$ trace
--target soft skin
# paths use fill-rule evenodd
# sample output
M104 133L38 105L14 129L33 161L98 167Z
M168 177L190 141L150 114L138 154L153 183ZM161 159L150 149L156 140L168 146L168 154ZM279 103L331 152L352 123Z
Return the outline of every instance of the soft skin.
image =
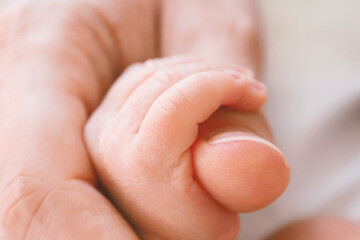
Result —
M142 239L234 239L238 233L239 225L236 211L252 211L265 206L278 197L286 188L289 178L289 170L280 152L260 138L240 131L235 132L236 136L241 136L246 138L218 143L208 142L204 135L198 135L199 127L221 106L228 106L236 110L250 109L242 101L252 102L252 110L257 110L266 100L266 90L264 86L244 73L224 66L219 67L213 66L203 61L187 57L173 57L153 60L131 67L120 77L86 126L86 140L101 180L114 201L135 228Z
M28 0L15 2L0 16L0 134L0 238L15 240L31 239L118 239L120 235L125 239L138 239L134 232L116 209L96 188L96 176L83 140L83 127L93 109L97 106L111 83L128 64L156 56L155 43L155 2L138 0L132 1L102 0L58 0L52 1ZM144 21L138 21L136 15L140 12Z
M14 2L0 17L0 201L0 239L138 239L139 235L150 238L159 235L158 228L151 229L154 223L135 218L139 206L134 206L133 211L119 201L114 204L99 191L97 175L105 175L97 165L96 173L83 140L83 128L93 110L98 106L111 84L126 67L135 62L140 62L154 57L188 53L202 57L209 62L221 63L232 69L239 67L249 76L260 73L260 62L258 29L252 9L252 1L245 0L213 1L210 8L207 1L89 0L20 0ZM259 186L266 194L249 202L236 202L257 191L240 192L245 186L237 180L255 179L263 170L253 165L253 174L246 174L246 161L229 172L225 167L218 173L216 164L206 165L206 161L216 162L217 149L231 148L230 155L247 156L234 152L241 144L245 144L243 135L249 131L262 138L271 141L271 134L264 118L259 112L246 113L237 109L254 110L262 104L261 98L253 98L243 89L243 98L235 107L220 108L201 124L192 149L193 174L187 176L195 176L197 189L195 193L203 196L199 201L210 203L186 212L190 218L178 219L169 212L163 212L161 227L174 220L193 221L207 227L202 230L185 228L188 239L197 239L200 235L205 239L233 239L238 229L238 223L233 211L251 211L267 204L275 199L287 184L287 179L281 183L275 179L266 184L246 188L255 190ZM240 135L230 144L223 141L215 147L207 142L215 132L228 131L230 128ZM210 228L216 223L203 221L195 211L204 211L205 206L209 206L225 218L215 221L221 223L218 228ZM190 25L182 20L190 4L195 12L204 14ZM103 183L110 196L116 196L123 188L114 188L122 181L111 183ZM288 169L277 154L270 169ZM142 191L139 196L164 196L162 187L146 195ZM200 203L190 201L173 207L188 209ZM226 195L232 188L237 194L232 200ZM221 181L224 173L232 175L231 181ZM125 208L127 217L122 216L119 210ZM273 193L267 189L272 185L277 186ZM152 211L150 204L142 211ZM270 156L277 153L266 148ZM256 145L252 148L262 148L268 145ZM155 170L164 169L149 165ZM228 227L220 221L229 222ZM132 196L137 201L146 201ZM189 186L184 183L175 186ZM174 198L173 191L168 198ZM265 176L271 176L270 170ZM235 163L230 161L223 165ZM108 179L116 179L109 175ZM242 159L233 158L238 162ZM232 231L225 231L226 227Z
M116 239L120 236L126 239L137 239L135 232L110 201L101 194L97 187L97 177L83 140L83 127L90 114L98 105L107 89L122 70L132 63L154 57L162 50L158 43L159 35L171 35L164 29L158 29L159 9L164 13L172 11L159 7L160 2L140 0L135 1L95 0L66 1L62 0L48 1L29 0L15 2L1 15L0 66L0 112L1 116L0 127L1 136L0 141L0 219L1 223L0 236L9 239ZM224 128L231 120L240 126L237 116L244 114L230 109L222 109L229 114L222 115L220 111L212 115L220 117L214 123ZM238 227L235 214L227 210L218 210L226 213L234 219L228 227L234 230L222 236L212 235L213 228L201 233L206 237L230 239L235 236ZM245 110L257 109L264 101L248 98L245 93L239 106ZM260 133L265 128L267 133L259 135L269 137L268 130L261 119L250 124ZM215 205L222 200L217 197L217 201L206 198ZM240 62L233 61L231 65L242 66ZM140 12L143 21L137 21ZM112 188L103 183L107 190ZM201 52L197 50L196 54L202 56ZM197 177L201 179L201 169ZM250 70L243 71L252 74ZM143 227L132 226L136 229ZM51 19L48 15L51 10Z

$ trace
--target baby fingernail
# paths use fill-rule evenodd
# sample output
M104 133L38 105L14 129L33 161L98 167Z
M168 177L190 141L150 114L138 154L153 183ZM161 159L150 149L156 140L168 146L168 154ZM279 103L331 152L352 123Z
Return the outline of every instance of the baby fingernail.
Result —
M247 78L246 75L235 70L227 69L225 69L224 72L226 74L233 78L234 80L243 82Z
M225 69L224 72L226 74L233 78L235 80L241 82L248 81L248 82L253 89L260 91L266 91L266 86L262 83L254 79L250 78L245 74L235 70L229 69Z

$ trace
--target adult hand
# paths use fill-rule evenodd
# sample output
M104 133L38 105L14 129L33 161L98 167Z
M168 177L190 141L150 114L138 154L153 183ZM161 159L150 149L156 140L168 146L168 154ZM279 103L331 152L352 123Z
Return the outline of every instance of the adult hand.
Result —
M98 104L109 85L127 64L155 56L155 1L137 0L128 1L110 0L57 0L51 1L25 0L14 3L0 16L0 239L138 239L120 214L112 205L96 188L96 176L83 141L83 127L90 113Z

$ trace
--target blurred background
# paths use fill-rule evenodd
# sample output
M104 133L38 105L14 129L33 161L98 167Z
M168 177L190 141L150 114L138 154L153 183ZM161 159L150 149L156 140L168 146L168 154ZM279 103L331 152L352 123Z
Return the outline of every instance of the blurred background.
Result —
M242 231L240 239L247 240L257 240L283 225L295 220L319 215L343 217L355 220L360 222L360 13L360 0L260 0L264 35L265 69L264 80L268 87L270 96L265 110L274 132L278 145L283 151L290 164L292 173L290 184L284 195L273 204L263 210L255 213L242 215Z
M270 96L265 110L273 129L277 144L283 151L290 164L292 171L292 178L288 189L282 197L270 206L255 213L241 215L242 221L242 232L239 239L248 240L258 240L277 229L281 226L295 220L319 215L324 216L337 216L360 221L360 13L360 0L259 0L262 16L265 71L263 78L269 88ZM11 0L0 0L0 8L4 7Z

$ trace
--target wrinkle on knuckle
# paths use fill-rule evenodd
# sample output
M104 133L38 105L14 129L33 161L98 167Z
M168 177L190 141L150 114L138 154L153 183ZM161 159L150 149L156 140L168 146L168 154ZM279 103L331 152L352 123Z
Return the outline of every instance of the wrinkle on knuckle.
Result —
M27 239L27 237L29 233L32 226L33 222L41 222L41 220L39 221L36 220L39 219L43 219L47 217L47 216L43 214L41 210L46 203L45 203L48 198L50 197L53 190L48 190L48 191L44 193L38 202L37 206L35 206L35 207L32 214L31 215L30 220L25 230L25 235L24 239Z
M28 61L35 57L34 64L60 64L65 70L60 74L68 80L64 81L62 77L56 78L62 81L54 81L62 88L82 98L86 104L87 108L94 109L97 101L101 99L102 92L106 91L98 79L104 80L108 86L112 80L118 74L117 53L114 34L105 17L92 4L85 1L49 1L45 3L44 1L19 1L19 4L14 6L11 15L6 17L7 21L4 37L0 42L0 47L3 45L17 54L8 54L6 59L11 62L17 62L19 58L21 63ZM87 88L83 87L83 79L87 79ZM89 94L90 90L86 89L94 89L94 94ZM51 8L51 18L48 17L48 12Z
M9 182L4 189L2 189L0 198L2 203L0 207L2 214L2 222L6 232L11 236L21 237L21 239L25 239L31 223L38 215L39 210L48 194L51 190L44 187L41 183L38 177L30 175L20 174L9 181Z
M177 72L175 68L163 68L157 70L152 74L151 79L157 82L166 87L168 87L180 80L180 76L178 72Z
M178 87L172 87L166 91L159 97L157 101L158 105L161 110L169 115L171 115L178 111L180 109L184 108L188 104L188 100L186 95L183 91L183 90Z
M151 78L151 81L159 83L161 85L167 86L170 82L171 79L169 78L171 77L168 72L162 69L159 69L155 71L150 78Z

